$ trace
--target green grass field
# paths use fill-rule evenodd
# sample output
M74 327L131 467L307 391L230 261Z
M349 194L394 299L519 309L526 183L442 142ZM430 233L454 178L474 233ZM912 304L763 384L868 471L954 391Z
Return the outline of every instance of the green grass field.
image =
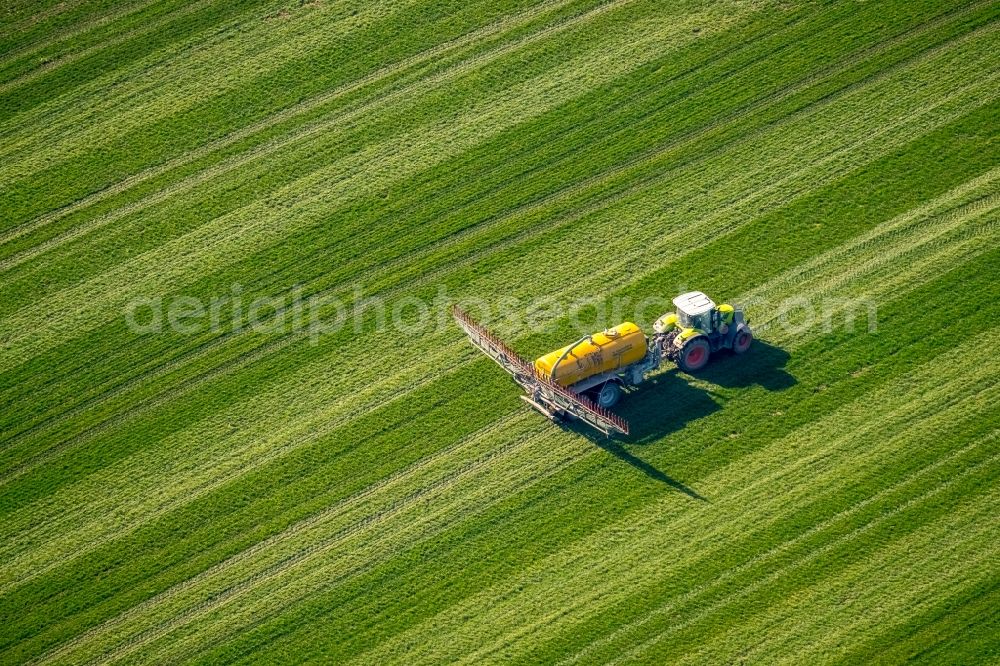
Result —
M996 2L703 0L6 0L0 14L0 663L181 662L490 663L1000 663L1000 8ZM722 354L701 374L664 370L615 408L633 424L630 437L613 440L549 422L522 404L517 387L448 321L409 334L381 321L378 305L470 299L548 304L529 328L511 311L489 324L530 359L581 333L565 308L582 297L633 303L690 289L746 306L759 341L747 357ZM138 299L235 299L267 299L255 328L223 304L217 323L143 333L127 323ZM360 314L335 331L295 327L293 298L308 299L328 323L342 306ZM612 324L593 307L576 317L595 327Z

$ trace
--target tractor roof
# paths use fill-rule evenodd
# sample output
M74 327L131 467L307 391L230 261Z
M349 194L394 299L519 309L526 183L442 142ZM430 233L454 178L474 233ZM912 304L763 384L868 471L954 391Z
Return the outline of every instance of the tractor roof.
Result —
M689 316L696 316L710 311L715 308L715 303L703 293L699 291L694 291L682 294L673 299L674 306L680 311Z

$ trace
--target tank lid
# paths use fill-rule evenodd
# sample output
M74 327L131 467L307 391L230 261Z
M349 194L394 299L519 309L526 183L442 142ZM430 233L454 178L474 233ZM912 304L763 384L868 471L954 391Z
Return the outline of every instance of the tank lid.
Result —
M715 304L710 298L700 291L692 291L680 295L673 299L674 306L680 311L689 316L696 316L710 311L715 308Z

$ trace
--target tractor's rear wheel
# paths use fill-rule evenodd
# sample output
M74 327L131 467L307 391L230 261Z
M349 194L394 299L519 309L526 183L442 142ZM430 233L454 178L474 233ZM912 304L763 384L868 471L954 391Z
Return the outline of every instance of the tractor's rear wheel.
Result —
M596 397L597 404L604 408L611 408L619 401L622 392L619 384L615 381L607 381L601 388Z
M744 329L737 332L735 339L734 338L732 349L735 354L742 354L749 350L753 339L752 333L748 329Z
M681 370L690 373L696 372L701 369L708 363L710 354L710 347L708 342L704 337L699 337L687 342L682 349L677 359L677 363Z

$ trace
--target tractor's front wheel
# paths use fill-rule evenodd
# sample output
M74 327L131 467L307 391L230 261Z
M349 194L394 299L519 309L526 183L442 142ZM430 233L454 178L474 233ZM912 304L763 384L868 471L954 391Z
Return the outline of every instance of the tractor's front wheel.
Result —
M745 353L750 348L753 338L751 331L745 328L737 332L735 339L734 338L732 349L734 353L739 354Z
M678 357L677 362L680 369L688 373L693 373L703 368L708 363L710 354L710 347L708 342L704 337L699 337L687 342L682 349Z

